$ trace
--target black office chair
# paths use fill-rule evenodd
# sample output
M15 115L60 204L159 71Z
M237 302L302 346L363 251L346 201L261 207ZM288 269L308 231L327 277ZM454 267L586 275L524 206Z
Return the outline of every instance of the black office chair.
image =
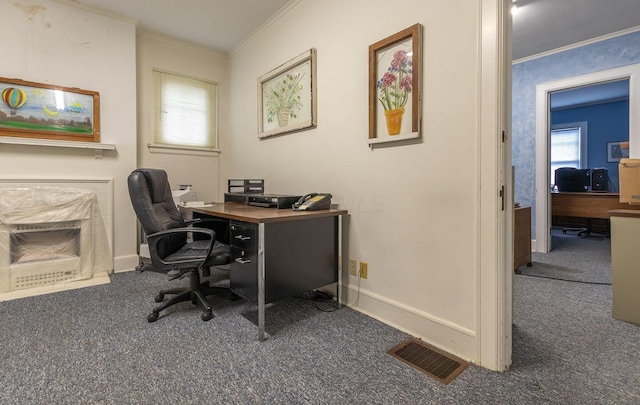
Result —
M230 259L229 246L217 240L215 231L206 228L192 227L193 224L208 222L221 223L228 228L226 221L213 219L185 221L174 203L166 172L159 169L139 169L132 172L128 178L129 194L138 219L147 237L153 270L169 274L171 279L181 278L188 273L189 279L189 286L185 288L177 288L160 291L155 298L155 302L163 302L165 295L176 295L155 308L147 318L150 323L156 321L161 311L179 302L190 301L202 308L201 320L208 321L213 317L212 309L206 297L214 293L229 292L229 288L219 287L210 287L207 282L201 282L200 271L207 278L210 274L210 267L228 264ZM188 233L192 233L194 241L188 243Z

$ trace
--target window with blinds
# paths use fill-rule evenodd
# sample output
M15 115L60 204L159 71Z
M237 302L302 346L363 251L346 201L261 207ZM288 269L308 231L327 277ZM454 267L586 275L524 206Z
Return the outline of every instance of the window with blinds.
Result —
M587 151L587 122L577 122L565 124L554 125L551 130L550 145L551 185L555 185L555 170L562 167L568 167L581 168L586 167L587 161L586 151Z
M161 71L153 69L154 93L154 121L153 146L164 146L185 149L208 150L217 150L217 87L216 83Z

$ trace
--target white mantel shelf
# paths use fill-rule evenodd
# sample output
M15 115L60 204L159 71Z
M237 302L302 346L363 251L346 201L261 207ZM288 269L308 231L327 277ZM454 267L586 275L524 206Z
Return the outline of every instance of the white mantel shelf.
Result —
M0 136L0 144L28 145L33 146L41 146L56 147L69 148L92 149L95 151L95 159L102 159L102 151L107 150L116 150L116 145L100 143L71 141L53 140L49 140L34 138L30 138L10 137Z

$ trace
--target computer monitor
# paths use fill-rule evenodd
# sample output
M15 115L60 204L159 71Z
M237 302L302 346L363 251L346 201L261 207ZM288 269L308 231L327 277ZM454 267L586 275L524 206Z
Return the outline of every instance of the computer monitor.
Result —
M587 191L587 187L583 180L585 176L579 169L570 167L565 167L556 169L555 174L556 184L558 191L563 192L583 192Z

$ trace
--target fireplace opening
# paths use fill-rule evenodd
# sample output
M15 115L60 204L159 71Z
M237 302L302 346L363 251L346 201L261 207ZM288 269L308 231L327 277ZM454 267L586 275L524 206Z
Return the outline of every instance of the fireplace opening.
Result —
M71 258L80 256L80 228L76 220L70 223L32 224L19 226L13 229L10 238L11 264L20 263Z

